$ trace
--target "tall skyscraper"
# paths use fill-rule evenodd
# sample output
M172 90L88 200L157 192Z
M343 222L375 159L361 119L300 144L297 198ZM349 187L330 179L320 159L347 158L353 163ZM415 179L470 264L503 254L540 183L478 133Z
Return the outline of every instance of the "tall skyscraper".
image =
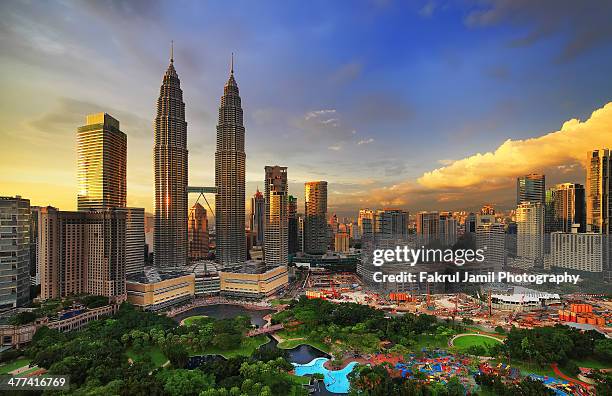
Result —
M524 202L518 205L516 213L517 231L517 256L519 256L526 267L532 267L541 263L544 255L544 221L545 213L543 204L539 202Z
M262 193L257 189L256 193L255 193L251 199L250 227L250 229L255 236L255 246L263 246L264 242L265 199Z
M189 258L192 260L197 260L206 258L209 251L209 239L208 228L207 211L202 205L196 202L191 208L189 212L188 223L188 232Z
M30 206L30 231L29 235L30 243L30 265L29 269L30 273L31 285L40 285L40 273L38 249L39 247L39 227L40 207L36 206Z
M245 164L246 160L245 147L245 129L243 123L243 113L239 91L234 75L233 58L229 78L224 87L224 93L221 97L217 129L217 143L215 157L216 213L216 260L226 270L239 267L245 262L247 256L246 247L245 222Z
M417 212L416 223L416 233L420 243L427 244L434 241L436 241L439 239L440 229L440 212L429 212L423 211L418 213Z
M77 202L78 210L86 210L115 207L126 207L126 201L127 135L120 130L119 121L106 113L88 114L86 120L86 125L78 128L77 133L77 153L78 193Z
M299 235L298 229L299 227L298 222L297 209L298 201L296 197L290 195L288 198L288 250L289 254L294 254L301 250L299 247L298 235Z
M543 204L545 203L545 175L541 174L529 174L517 178L517 205L523 202L539 202Z
M586 174L586 215L587 231L609 235L611 233L610 220L612 217L612 182L611 178L612 166L612 160L609 149L599 149L591 151L587 155Z
M327 210L327 181L305 182L304 242L304 249L306 254L320 255L326 253L328 245L327 224L326 220Z
M555 185L552 193L553 209L552 230L561 232L570 233L575 224L579 225L578 232L584 232L586 228L585 223L585 190L583 185L574 183L564 183Z
M265 169L265 231L264 246L265 262L267 267L274 267L288 264L288 197L287 168L278 166L266 166Z
M187 226L188 204L187 194L188 172L187 125L185 118L185 108L179 78L173 64L173 56L171 56L170 63L164 75L157 104L157 113L154 126L155 131L154 142L155 202L154 265L159 268L181 266L187 264Z
M0 311L25 305L29 302L30 272L30 200L17 197L0 197Z

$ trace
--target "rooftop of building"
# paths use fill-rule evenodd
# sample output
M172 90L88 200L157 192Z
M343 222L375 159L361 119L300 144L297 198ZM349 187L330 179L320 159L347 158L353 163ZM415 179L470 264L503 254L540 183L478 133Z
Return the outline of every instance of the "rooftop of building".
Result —
M166 280L177 278L183 276L191 274L184 269L180 269L164 270L160 271L156 268L152 267L145 267L143 271L131 274L126 275L126 281L131 282L147 284L160 282Z

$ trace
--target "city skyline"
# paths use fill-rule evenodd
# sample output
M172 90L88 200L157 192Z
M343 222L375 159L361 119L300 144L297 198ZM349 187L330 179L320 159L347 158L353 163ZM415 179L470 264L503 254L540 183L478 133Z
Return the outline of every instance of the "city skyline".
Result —
M548 186L563 182L584 183L584 153L612 141L612 104L607 105L612 87L605 74L612 62L605 43L587 41L585 29L606 29L600 18L594 18L586 28L579 23L590 10L577 10L568 5L554 9L554 15L569 19L569 23L521 45L507 45L536 31L546 18L537 13L513 23L495 2L486 6L444 7L436 2L405 6L392 2L378 6L367 22L377 27L397 20L394 12L415 24L413 30L391 23L389 29L372 33L357 24L366 15L363 5L350 8L348 21L313 25L320 2L298 19L290 6L279 7L272 16L291 15L287 22L277 22L267 29L248 18L255 11L246 3L243 11L232 11L230 17L244 23L237 37L222 37L201 48L172 17L164 16L164 4L152 3L147 13L137 13L142 4L132 2L106 9L74 3L30 8L19 5L5 11L2 66L8 85L1 99L6 121L0 134L7 150L1 161L3 194L28 196L33 205L52 205L64 210L74 210L77 191L73 134L86 114L103 111L117 118L128 137L128 206L142 207L153 213L152 108L160 72L167 63L170 39L175 39L176 58L185 85L186 118L189 126L190 185L212 185L214 178L214 117L218 87L227 72L229 53L235 49L244 95L247 157L246 199L263 183L264 165L269 161L286 164L290 171L289 193L301 197L302 182L319 179L329 181L329 213L355 216L361 207L397 207L411 211L441 209L474 209L489 201L502 208L512 208L515 177L532 172L545 173ZM92 22L81 35L70 35L70 27L60 28L41 14L63 13L66 19L89 16ZM211 26L197 29L194 37L209 37L216 26L211 19L219 6L193 4L193 17L203 17ZM148 40L156 45L143 45L145 27L158 18L162 27ZM131 28L115 26L108 14L121 18L137 15ZM113 27L111 41L94 39L96 28ZM397 51L378 60L376 45L386 40L383 51L394 45ZM409 37L422 30L421 41L391 39L401 33ZM95 50L108 56L91 64ZM342 7L328 4L330 14L338 13ZM281 45L275 57L271 56L273 42ZM189 17L183 24L196 27ZM58 83L64 84L60 94L55 88ZM283 40L281 32L294 32ZM292 31L288 25L300 21ZM488 10L495 18L486 20Z

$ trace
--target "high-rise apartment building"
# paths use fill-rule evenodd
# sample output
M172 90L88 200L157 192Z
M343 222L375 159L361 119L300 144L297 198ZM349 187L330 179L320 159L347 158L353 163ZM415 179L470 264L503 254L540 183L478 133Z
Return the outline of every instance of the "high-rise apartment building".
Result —
M334 251L337 252L344 253L349 252L350 244L350 236L347 234L349 233L341 232L334 235Z
M119 121L106 113L88 114L86 120L86 125L78 128L77 133L77 156L78 190L77 205L79 210L86 210L115 207L126 207L126 201L127 138L126 134L121 131Z
M265 210L265 199L262 193L257 189L256 193L255 193L251 199L250 227L250 231L255 235L255 246L263 246L264 240L264 232Z
M562 184L557 184L552 192L552 198L553 204L552 213L552 222L551 227L553 231L558 231L568 233L572 231L574 225L579 225L578 231L583 233L586 229L585 212L585 190L583 185L574 183L564 183Z
M408 235L408 212L397 209L385 209L376 211L375 220L375 234L384 237L404 237Z
M288 250L289 254L294 254L301 250L299 245L298 236L299 232L298 231L299 224L298 226L297 208L298 202L297 197L289 195L288 200Z
M578 233L576 228L568 232L553 232L551 235L551 253L547 260L551 266L574 270L592 272L602 272L603 268L603 246L604 236L596 233Z
M274 267L288 264L288 197L287 168L278 166L265 166L265 224L264 252L265 262L267 267Z
M40 299L59 298L74 294L86 293L104 296L121 300L125 298L126 234L125 211L121 209L109 209L84 212L64 212L52 207L45 207L40 210L39 227L39 253L41 288Z
M142 272L144 270L145 250L145 215L144 208L119 208L118 210L125 213L125 221L126 229L125 234L126 238L125 245L125 262L126 274L130 274Z
M539 202L543 204L545 203L545 175L541 174L529 174L517 178L517 205L523 202Z
M39 235L38 228L39 230L39 225L40 207L36 206L30 206L30 230L29 234L30 246L30 264L29 268L30 274L31 285L39 285L40 283L39 261L38 250L39 245L38 243Z
M328 245L327 224L326 220L327 210L327 181L314 181L305 183L305 202L304 225L304 249L307 254L318 255L325 254L327 250Z
M188 235L189 257L190 260L197 260L204 259L208 256L209 248L209 238L207 213L206 209L200 204L196 202L190 209L188 219Z
M217 129L217 143L215 156L216 214L216 259L225 271L240 267L247 259L245 227L245 165L246 160L245 147L245 129L243 123L243 113L239 91L234 75L233 60L229 78L224 88L224 93L221 97Z
M505 260L505 229L503 224L497 223L484 223L476 227L476 249L483 249L485 260L483 264L488 267L492 271L501 271L503 268Z
M438 229L439 235L437 239L445 245L452 245L457 242L459 225L457 219L454 218L452 212L440 212L439 217L440 221Z
M587 172L586 179L586 215L587 231L609 235L611 234L610 220L612 217L612 186L611 182L612 162L609 149L599 149L588 152L586 168Z
M0 311L25 305L29 302L30 278L30 200L17 197L0 197Z
M376 219L376 215L375 211L368 209L360 209L358 219L358 226L361 237L366 239L373 236L374 234Z
M539 202L523 202L517 206L516 212L517 234L517 254L521 259L525 266L531 267L540 264L543 258L544 252L544 221L545 213L543 204Z
M440 231L440 212L429 212L423 211L418 213L417 212L416 223L416 233L418 238L420 242L426 244L435 241L439 239Z
M154 266L160 268L179 267L187 264L187 227L188 205L187 191L188 175L187 124L185 120L185 106L179 78L173 64L173 56L163 77L157 104L157 111L154 126L155 213L154 252Z

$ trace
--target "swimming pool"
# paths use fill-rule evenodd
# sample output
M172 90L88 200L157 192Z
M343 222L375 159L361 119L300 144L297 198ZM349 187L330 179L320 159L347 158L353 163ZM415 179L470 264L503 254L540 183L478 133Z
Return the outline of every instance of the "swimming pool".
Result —
M323 374L325 387L329 392L336 393L348 393L350 386L348 378L348 375L358 363L356 362L350 362L346 367L341 370L333 371L329 370L324 367L324 363L330 359L322 357L321 358L317 358L306 364L300 364L292 363L295 367L295 375L300 376L309 375L317 373Z

